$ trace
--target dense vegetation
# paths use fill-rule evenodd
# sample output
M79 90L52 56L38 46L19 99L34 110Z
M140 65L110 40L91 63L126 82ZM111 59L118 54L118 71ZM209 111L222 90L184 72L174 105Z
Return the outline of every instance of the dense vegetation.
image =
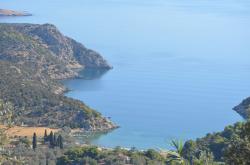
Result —
M92 146L87 147L78 147L68 150L70 151L65 152L63 156L57 159L57 165L69 165L88 164L95 165L99 164L108 165L219 165L224 163L217 163L212 160L208 155L201 155L200 158L195 160L190 163L190 160L185 159L179 155L177 151L157 151L152 149L141 151L134 149L128 150L122 149L118 147L114 149L107 149L99 148Z
M112 150L110 149L104 149L91 146L93 147L78 147L70 150L65 153L62 157L58 158L57 163L59 165L64 165L88 164L95 165L99 164L112 165L138 164L145 165L161 165L165 164L172 159L175 159L175 156L167 153L165 155L151 149L146 151L128 150L122 149L118 147ZM178 162L177 160L176 163Z
M250 164L250 156L249 158L250 152L250 122L242 123L243 122L238 122L232 126L228 126L221 132L211 134L207 134L205 137L197 139L196 141L192 141L192 140L186 142L184 146L183 153L183 157L189 160L194 160L199 156L201 152L211 153L214 158L215 161L226 162L227 164L238 165L246 165Z

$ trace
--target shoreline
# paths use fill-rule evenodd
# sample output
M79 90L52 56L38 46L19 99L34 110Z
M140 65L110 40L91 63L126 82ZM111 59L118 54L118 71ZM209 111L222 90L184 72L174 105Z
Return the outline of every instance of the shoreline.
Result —
M76 130L79 130L79 133L102 133L107 133L116 129L120 128L120 126L113 122L110 118L111 117L106 117L101 114L102 117L107 121L113 125L113 127L108 129L99 130L93 131L86 131L82 129L84 128L70 129L72 130L77 133L78 133ZM64 95L62 96L69 97L67 96L66 95L66 94L72 91L73 91L73 90L69 88L69 87L65 85L64 81L71 80L80 79L84 80L83 76L80 76L80 72L84 70L84 69L77 70L77 72L78 75L74 77L70 77L62 79L56 79L57 82L61 84L65 88L58 94L60 95ZM68 97L75 100L77 100L85 104L84 101L77 99L78 98ZM105 69L106 72L113 69L113 67L109 68L111 69ZM99 111L96 112L100 113ZM95 108L94 110L96 111ZM97 68L96 70L98 70Z

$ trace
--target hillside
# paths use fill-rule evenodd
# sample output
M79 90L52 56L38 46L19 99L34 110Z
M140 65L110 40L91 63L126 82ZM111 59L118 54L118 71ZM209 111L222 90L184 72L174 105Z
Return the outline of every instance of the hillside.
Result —
M41 126L60 127L67 126L73 128L82 128L89 131L105 131L116 127L107 119L81 102L64 96L65 87L56 80L58 79L69 78L78 76L78 72L74 69L79 68L111 69L111 68L103 58L97 53L84 47L83 45L69 38L64 36L57 30L55 26L47 24L43 25L21 24L0 24L0 99L6 106L0 107L0 122L7 124L35 126Z
M11 120L12 124L17 125L25 124L31 126L44 126L59 127L68 126L72 128L83 128L86 130L96 131L97 130L104 130L111 129L113 126L111 122L106 119L101 117L99 113L91 109L81 102L76 100L71 99L62 95L59 95L52 92L54 88L62 86L56 82L51 80L44 77L41 79L32 76L34 75L33 71L28 68L24 67L20 65L7 62L0 61L0 99L13 105L13 108L6 108L0 111L4 112L0 118L1 123L7 123L8 118L6 118L7 114L11 114Z
M35 70L37 75L44 73L53 79L62 79L76 77L79 75L74 69L87 68L110 69L111 67L102 57L101 55L94 51L86 48L81 44L72 39L61 34L59 30L53 25L49 24L40 25L34 24L0 24L0 45L0 59L26 65Z

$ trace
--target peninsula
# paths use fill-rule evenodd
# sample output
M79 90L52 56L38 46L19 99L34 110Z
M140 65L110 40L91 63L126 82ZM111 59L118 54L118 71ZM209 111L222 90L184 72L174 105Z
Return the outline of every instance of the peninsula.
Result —
M82 102L65 96L64 93L66 89L58 80L62 79L79 77L77 70L82 70L87 68L108 70L112 68L102 56L98 53L85 47L80 43L70 38L63 35L54 25L48 24L38 25L40 24L0 24L0 41L5 41L0 43L0 101L2 110L0 114L0 123L7 125L42 127L59 128L65 127L75 128L79 128L84 131L108 131L117 127L108 119L104 117L98 112L90 108Z

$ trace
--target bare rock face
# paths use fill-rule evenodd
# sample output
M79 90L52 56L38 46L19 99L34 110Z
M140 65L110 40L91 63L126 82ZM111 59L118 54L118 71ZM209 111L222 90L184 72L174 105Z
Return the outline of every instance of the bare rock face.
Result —
M250 116L250 97L249 97L244 100L238 105L233 108L233 110L234 110L242 116L243 118L248 119Z
M72 39L61 34L59 30L53 25L49 24L40 25L36 24L0 24L0 40L4 40L9 42L0 42L0 59L9 60L7 61L22 63L31 67L37 70L37 74L46 73L53 79L62 79L75 77L79 76L75 69L84 68L108 69L112 68L102 56L98 53L92 50L86 48L80 43Z

